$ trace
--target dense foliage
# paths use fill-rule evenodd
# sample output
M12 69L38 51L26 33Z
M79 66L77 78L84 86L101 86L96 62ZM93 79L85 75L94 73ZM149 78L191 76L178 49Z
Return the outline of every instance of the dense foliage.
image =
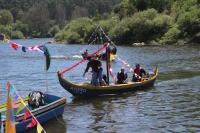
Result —
M76 19L67 24L63 30L56 34L56 39L59 41L63 41L69 43L82 43L87 42L88 37L95 28L97 24L98 25L102 26L113 41L118 44L131 44L141 42L145 42L149 44L169 44L189 41L194 42L200 42L200 0L122 0L120 3L115 5L112 12L109 16L102 18L95 17L91 18L82 18ZM78 32L82 30L82 32Z
M87 43L90 36L95 29L97 25L100 25L114 42L118 44L124 44L129 45L134 43L143 42L150 44L169 44L189 41L194 42L200 42L200 0L86 0L13 0L0 0L0 31L13 38L34 37L55 37L57 41L69 43Z
M88 17L101 16L103 17L108 15L111 11L114 5L121 0L86 0L88 1L82 0L0 0L0 31L6 34L10 37L20 38L24 36L29 37L27 36L34 37L53 37L59 30L63 28L63 26L71 20L81 17Z

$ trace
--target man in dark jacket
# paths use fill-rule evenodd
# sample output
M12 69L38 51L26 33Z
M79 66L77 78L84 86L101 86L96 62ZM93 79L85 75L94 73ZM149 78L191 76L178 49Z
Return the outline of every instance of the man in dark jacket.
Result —
M127 77L128 79L127 72L126 74L124 68L121 68L121 71L117 73L117 84L122 84L127 83Z
M96 86L102 83L102 72L103 70L101 66L101 62L100 61L96 59L92 59L90 56L88 60L90 61L87 63L87 66L83 75L84 77L87 72L88 72L89 68L92 68L92 75L91 84Z

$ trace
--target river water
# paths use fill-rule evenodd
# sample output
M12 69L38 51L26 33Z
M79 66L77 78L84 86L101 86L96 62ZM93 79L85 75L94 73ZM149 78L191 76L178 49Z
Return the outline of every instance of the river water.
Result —
M133 68L136 63L140 63L145 70L152 71L154 66L158 66L159 70L159 75L153 87L145 91L141 91L136 93L130 93L119 95L105 96L89 99L79 99L75 98L61 87L57 78L56 72L64 69L79 61L77 57L71 57L79 53L79 51L87 46L81 45L47 44L48 39L31 39L29 40L13 40L18 43L27 46L29 45L44 44L48 47L52 57L51 67L46 75L44 68L45 57L40 52L30 52L24 53L21 51L16 51L4 43L0 43L0 101L1 103L5 102L6 96L6 84L8 80L14 85L20 95L23 97L27 96L30 91L34 90L38 90L55 95L67 97L67 104L63 116L48 122L44 125L44 129L49 133L134 133L159 133L170 132L177 133L200 132L200 50L200 46L170 46L158 47L154 46L144 47L126 47L118 46L118 54L121 58L130 63ZM91 75L87 74L85 78L81 77L86 66L85 62L74 69L65 74L65 78L77 83L90 79ZM114 61L112 65L114 73L118 72L124 65L118 61ZM89 52L95 49L101 46L89 46ZM48 82L48 90L46 87L46 76ZM129 73L129 77L131 77L131 73Z

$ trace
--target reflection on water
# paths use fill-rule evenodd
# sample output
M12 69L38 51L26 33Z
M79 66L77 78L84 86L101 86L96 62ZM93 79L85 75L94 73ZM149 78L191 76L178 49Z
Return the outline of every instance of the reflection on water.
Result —
M78 60L71 57L84 46L78 45L46 44L50 51L53 58L51 66L48 73L48 89L45 88L46 81L44 69L44 56L36 52L22 53L19 51L15 51L7 45L0 44L0 92L1 103L5 102L6 96L6 83L9 79L24 98L32 90L39 90L60 96L64 96L67 97L67 104L63 116L44 124L45 130L49 133L84 133L97 133L102 132L119 133L123 132L130 133L147 133L170 132L200 132L200 88L199 90L200 82L200 46L180 46L158 47L118 47L118 55L123 59L128 62L134 67L136 63L141 63L143 67L148 71L152 71L152 67L158 65L159 69L159 76L155 83L155 86L148 90L135 93L128 93L120 95L110 95L87 99L77 99L67 92L59 85L56 73L59 70L63 70L77 62ZM81 77L86 66L86 62L66 74L65 77L70 80L77 83L87 80ZM37 40L15 40L23 45L44 44L49 40L39 39ZM114 73L117 73L123 65L123 64L115 60L112 64ZM87 75L89 80L90 76L91 75ZM129 73L129 77L131 77L131 73Z
M56 118L49 121L44 124L43 123L43 127L47 133L63 133L67 132L67 125L63 118L60 116ZM37 133L37 129L35 128L31 129L26 133Z

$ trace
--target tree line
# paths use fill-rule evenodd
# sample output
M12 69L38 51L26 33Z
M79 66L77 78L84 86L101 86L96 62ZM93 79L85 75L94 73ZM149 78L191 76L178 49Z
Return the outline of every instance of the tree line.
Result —
M119 0L62 0L0 0L0 32L6 33L8 37L12 38L35 37L52 37L66 25L70 20L75 19L81 17L88 17L90 18L96 16L105 16L111 12L112 6L119 2Z
M130 45L134 43L143 42L147 44L158 44L156 45L165 44L181 44L191 42L200 42L200 0L123 0L114 6L111 13L103 18L96 16L91 18L87 17L83 17L71 20L62 30L55 35L56 40L67 43L87 43L87 41L97 25L101 26L112 40L117 44L126 45Z

